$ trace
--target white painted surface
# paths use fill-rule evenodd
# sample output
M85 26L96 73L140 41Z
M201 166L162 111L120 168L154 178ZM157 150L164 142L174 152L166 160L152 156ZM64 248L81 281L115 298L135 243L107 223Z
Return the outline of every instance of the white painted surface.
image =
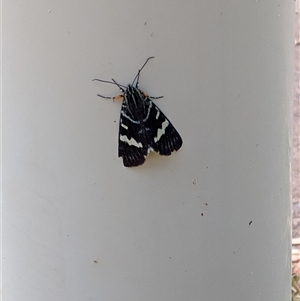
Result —
M103 300L107 301L126 300L134 301L231 300L289 300L290 231L289 190L290 123L293 1L236 1L139 1L135 0L117 1L16 1L3 2L3 296L3 300L24 301L62 300L66 301ZM114 79L123 85L131 82L145 59L152 55L156 55L142 72L140 88L150 95L164 95L164 99L155 101L182 135L184 142L181 151L166 158L152 153L141 168L125 169L117 156L117 138L120 103L101 99L96 94L116 96L119 92L115 86L90 81L94 78Z

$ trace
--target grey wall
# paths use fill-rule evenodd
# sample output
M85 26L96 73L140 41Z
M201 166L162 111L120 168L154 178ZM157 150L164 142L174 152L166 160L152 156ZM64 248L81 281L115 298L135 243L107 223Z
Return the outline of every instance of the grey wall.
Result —
M290 209L289 178L292 81L293 1L230 0L178 1L108 1L19 1L3 2L3 286L3 300L26 301L61 300L71 301L98 300L112 301L121 300L139 301L226 300L235 301L288 300L290 291ZM113 79L124 85L130 82L147 57L156 55L142 72L140 88L150 95L164 95L163 99L155 101L171 120L183 137L184 145L179 152L167 158L151 153L143 167L126 170L117 156L118 122L121 103L98 98L95 94L118 95L117 87L90 81L94 78Z

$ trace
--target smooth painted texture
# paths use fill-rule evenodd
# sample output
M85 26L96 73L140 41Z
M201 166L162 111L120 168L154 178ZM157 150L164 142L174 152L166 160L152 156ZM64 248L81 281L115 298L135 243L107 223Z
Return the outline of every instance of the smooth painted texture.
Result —
M140 301L225 300L236 301L289 300L290 286L290 135L292 84L293 1L230 0L172 1L103 0L99 1L25 1L16 0L3 2L3 267L3 300L24 301L62 300L67 301L104 300ZM96 94L115 96L120 92L116 86L91 81L96 78L109 80L113 77L120 84L130 84L144 61L153 54L156 58L150 61L141 74L140 88L151 96L165 95L163 99L155 101L182 135L184 143L180 151L167 158L151 153L142 168L125 169L117 155L120 102L98 98Z

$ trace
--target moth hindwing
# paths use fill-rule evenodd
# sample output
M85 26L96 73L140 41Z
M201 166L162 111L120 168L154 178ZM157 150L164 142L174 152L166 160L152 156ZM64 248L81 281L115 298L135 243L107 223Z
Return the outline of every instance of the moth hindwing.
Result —
M139 81L140 73L147 63L153 57L149 57L144 64L139 70L132 83L127 86L120 85L113 79L109 81L94 79L98 81L117 85L123 94L113 97L108 97L98 94L98 96L108 99L123 99L120 116L119 133L119 143L118 156L123 158L123 163L125 167L132 167L142 165L145 161L146 156L152 151L156 152L162 155L168 156L174 151L178 151L182 145L183 142L181 137L170 121L152 101L151 99L155 99L163 97L152 97L147 95L139 89Z

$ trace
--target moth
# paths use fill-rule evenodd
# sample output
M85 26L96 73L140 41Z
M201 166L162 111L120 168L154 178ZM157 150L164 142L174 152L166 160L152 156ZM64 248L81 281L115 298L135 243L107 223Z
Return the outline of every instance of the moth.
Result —
M156 152L164 156L168 156L174 151L178 151L181 147L183 142L181 137L170 121L156 105L152 101L152 99L158 99L164 96L155 97L149 96L139 89L139 83L140 73L150 59L155 57L149 57L138 71L132 83L126 86L119 84L113 79L109 81L98 79L93 80L105 83L115 84L121 90L122 94L114 97L110 97L97 94L101 98L117 100L123 100L121 108L119 126L119 135L118 156L123 158L124 167L133 167L141 165L145 162L147 155L152 151Z

